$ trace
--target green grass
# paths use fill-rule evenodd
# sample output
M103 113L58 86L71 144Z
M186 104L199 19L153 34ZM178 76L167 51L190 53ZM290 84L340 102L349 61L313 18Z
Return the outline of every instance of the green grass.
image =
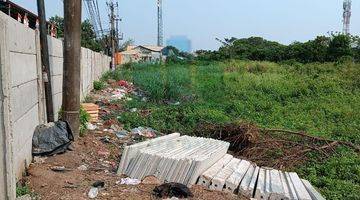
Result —
M20 186L19 184L16 188L16 196L19 197L29 194L31 194L31 192L29 186L25 184L26 185Z
M143 117L136 113L124 113L119 116L119 120L128 128L139 126L149 126L165 133L179 132L192 135L199 123L207 122L212 123L223 123L240 120L248 121L265 128L278 128L309 132L314 135L332 139L350 141L360 146L360 65L351 63L315 63L303 65L295 62L279 64L267 62L236 61L212 63L195 63L191 65L151 65L141 64L119 70L105 76L118 80L123 79L131 81L147 93L150 101L144 102L136 98L126 103L127 108L149 109L153 112L147 117ZM329 159L322 162L311 161L297 169L301 176L311 181L329 199L360 199L360 156L349 149L344 149ZM176 106L166 104L167 101L181 101L180 105Z
M81 137L85 135L87 128L87 124L90 120L90 114L85 111L84 108L80 107L80 132L79 132Z
M93 84L94 90L101 90L105 88L106 87L106 83L105 82L100 80L101 81L94 81Z

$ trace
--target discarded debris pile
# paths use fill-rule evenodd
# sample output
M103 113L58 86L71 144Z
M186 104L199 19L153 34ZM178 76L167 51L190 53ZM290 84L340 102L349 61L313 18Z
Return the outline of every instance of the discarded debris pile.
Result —
M304 132L298 132L283 130L277 130L263 129L257 142L250 147L236 153L237 156L246 158L253 161L262 166L267 166L282 169L296 167L307 161L311 157L308 155L315 154L318 156L311 158L322 161L337 153L336 149L340 146L345 146L353 149L359 153L359 148L351 143L342 141L337 141L319 137L312 136Z
M336 153L336 148L341 145L349 147L360 153L360 148L357 146L349 142L332 140L324 138L312 136L303 132L299 132L277 129L259 129L256 125L244 122L234 122L236 123L220 124L201 124L199 125L195 134L198 135L209 137L226 141L230 143L230 150L234 156L247 159L257 163L258 165L271 167L279 169L291 168L296 167L307 161L309 153L316 153L318 159L323 160Z
M269 168L261 168L254 164L248 161L236 158L226 153L229 147L229 143L217 140L204 138L186 136L182 136L178 133L173 134L125 147L121 160L118 173L127 175L132 178L140 180L148 176L155 176L162 182L173 182L185 184L190 186L196 184L204 186L211 190L226 191L250 198L263 199L302 199L307 200L320 199L324 199L314 188L308 181L300 179L296 173L284 172Z
M263 199L275 199L277 200L292 199L317 200L324 199L314 188L308 181L300 179L298 175L295 173L282 172L271 168L261 168L256 165L249 162L249 161L237 159L230 155L227 154L201 175L197 184L208 188L212 190L225 191L238 194L240 196L248 198Z
M177 133L171 135L165 136L158 138L154 141L149 141L133 145L125 148L120 164L119 173L123 173L131 177L131 178L142 179L147 176L152 175L158 178L162 182L175 182L187 185L191 185L195 184L200 174L210 167L227 153L229 143L213 139L184 136L178 137L181 135Z
M253 146L259 139L260 130L257 126L249 123L239 122L238 123L218 124L200 124L195 134L225 141L230 142L230 150L237 152L249 147Z

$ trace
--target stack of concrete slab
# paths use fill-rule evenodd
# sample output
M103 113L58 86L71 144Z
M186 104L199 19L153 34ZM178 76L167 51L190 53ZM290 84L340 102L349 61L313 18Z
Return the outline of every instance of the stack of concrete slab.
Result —
M152 140L148 142L136 144L125 148L119 168L119 172L127 175L132 178L141 179L147 176L153 175L163 182L175 182L182 183L186 185L194 185L200 175L225 155L229 147L229 143L217 140L206 138L183 136L179 137L178 133L172 135L161 137L156 140Z
M121 159L118 170L118 174L123 174L126 172L125 171L129 165L130 161L138 154L139 150L149 147L153 146L157 146L158 144L170 142L172 140L174 140L180 137L180 133L174 133L172 134L156 138L151 140L138 143L135 144L130 146L126 146L123 151Z
M243 197L252 198L260 200L266 199L273 200L290 200L294 199L305 200L320 200L324 199L308 181L300 179L298 175L295 173L282 172L271 168L261 168L245 160L234 158L230 155L227 154L207 170L199 177L197 184L204 186L212 190L225 191L238 194Z
M151 140L125 147L119 167L118 174L124 174L132 178L141 179L147 176L155 176L162 182L174 182L181 183L190 186L196 183L212 190L231 192L248 198L252 198L260 200L320 200L324 199L308 181L302 179L295 173L284 172L269 168L262 168L248 161L236 158L226 153L229 147L229 143L213 139L187 136L182 136L178 132Z

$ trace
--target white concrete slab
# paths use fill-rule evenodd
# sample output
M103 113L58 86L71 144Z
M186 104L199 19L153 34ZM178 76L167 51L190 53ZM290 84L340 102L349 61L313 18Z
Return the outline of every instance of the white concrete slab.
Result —
M208 150L210 151L203 152L203 155L199 155L197 160L198 164L195 168L191 178L187 184L188 185L190 186L195 184L199 176L211 166L224 156L228 150L230 144L225 142L212 140L213 143L209 146L213 146L218 145L218 148L213 150L213 149Z
M225 191L227 191L231 193L235 193L239 186L246 173L251 165L250 161L242 160L241 161L237 167L237 168L230 176L226 181L225 184ZM252 168L251 170L253 170Z
M243 196L247 198L249 198L253 197L254 192L260 168L257 166L253 165L251 166L250 166L243 179L240 184L239 189L239 196Z
M289 175L291 179L292 184L294 185L295 191L299 200L312 200L312 199L304 185L301 180L297 174L298 173L291 172L293 173L289 173Z
M24 54L16 52L10 52L10 56L11 78L12 79L11 84L12 88L28 82L33 81L37 79L37 68L36 55L28 54Z
M270 189L269 200L283 200L287 199L286 195L284 190L282 181L280 171L273 169L271 170L269 170L270 176Z
M288 172L286 172L284 173L287 185L288 185L289 195L291 199L297 200L299 199L296 193L295 188L291 180L290 176Z
M228 164L233 157L232 155L228 154L227 154L223 157L206 171L201 175L197 184L205 187L209 187L211 181L218 172Z
M122 155L122 156L117 173L120 174L124 173L124 171L128 166L131 159L134 158L139 150L146 147L150 145L156 145L165 141L178 138L180 137L180 134L178 133L174 133L172 134L156 138L152 140L139 143L133 145L129 147L125 147L125 149Z
M269 188L270 187L266 179L270 178L266 175L266 172L267 170L263 168L260 168L259 173L258 180L257 184L254 198L260 200L264 200L269 198L268 194Z
M213 178L209 187L209 188L213 190L222 191L225 184L226 179L235 171L241 160L236 158L233 158L217 175Z
M301 180L302 182L310 195L312 199L313 200L325 200L325 198L313 187L309 181L302 179Z
M285 199L294 199L293 195L291 194L288 182L286 178L285 173L280 171L280 175L282 186L284 190Z

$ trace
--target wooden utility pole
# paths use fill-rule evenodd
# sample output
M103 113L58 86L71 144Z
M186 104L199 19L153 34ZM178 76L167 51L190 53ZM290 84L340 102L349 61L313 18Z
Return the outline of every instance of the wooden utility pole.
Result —
M109 15L111 28L110 29L111 47L111 54L112 58L111 65L111 70L115 70L115 38L116 40L115 31L116 33L115 26L115 22L116 18L114 13L115 9L115 5L116 6L113 2L114 1L110 1L110 3L108 3L108 5L110 9L110 13Z
M51 74L49 60L48 44L47 35L46 18L45 11L45 7L44 0L37 0L37 2L39 21L40 39L41 53L42 67L44 84L45 90L46 101L46 105L47 121L49 122L53 122L54 120L53 102L52 93L51 78Z
M80 119L79 121L80 99L80 68L81 46L81 4L82 0L64 0L64 49L63 82L63 100L62 104L63 112L63 120L69 122L75 137L77 139L79 135Z

